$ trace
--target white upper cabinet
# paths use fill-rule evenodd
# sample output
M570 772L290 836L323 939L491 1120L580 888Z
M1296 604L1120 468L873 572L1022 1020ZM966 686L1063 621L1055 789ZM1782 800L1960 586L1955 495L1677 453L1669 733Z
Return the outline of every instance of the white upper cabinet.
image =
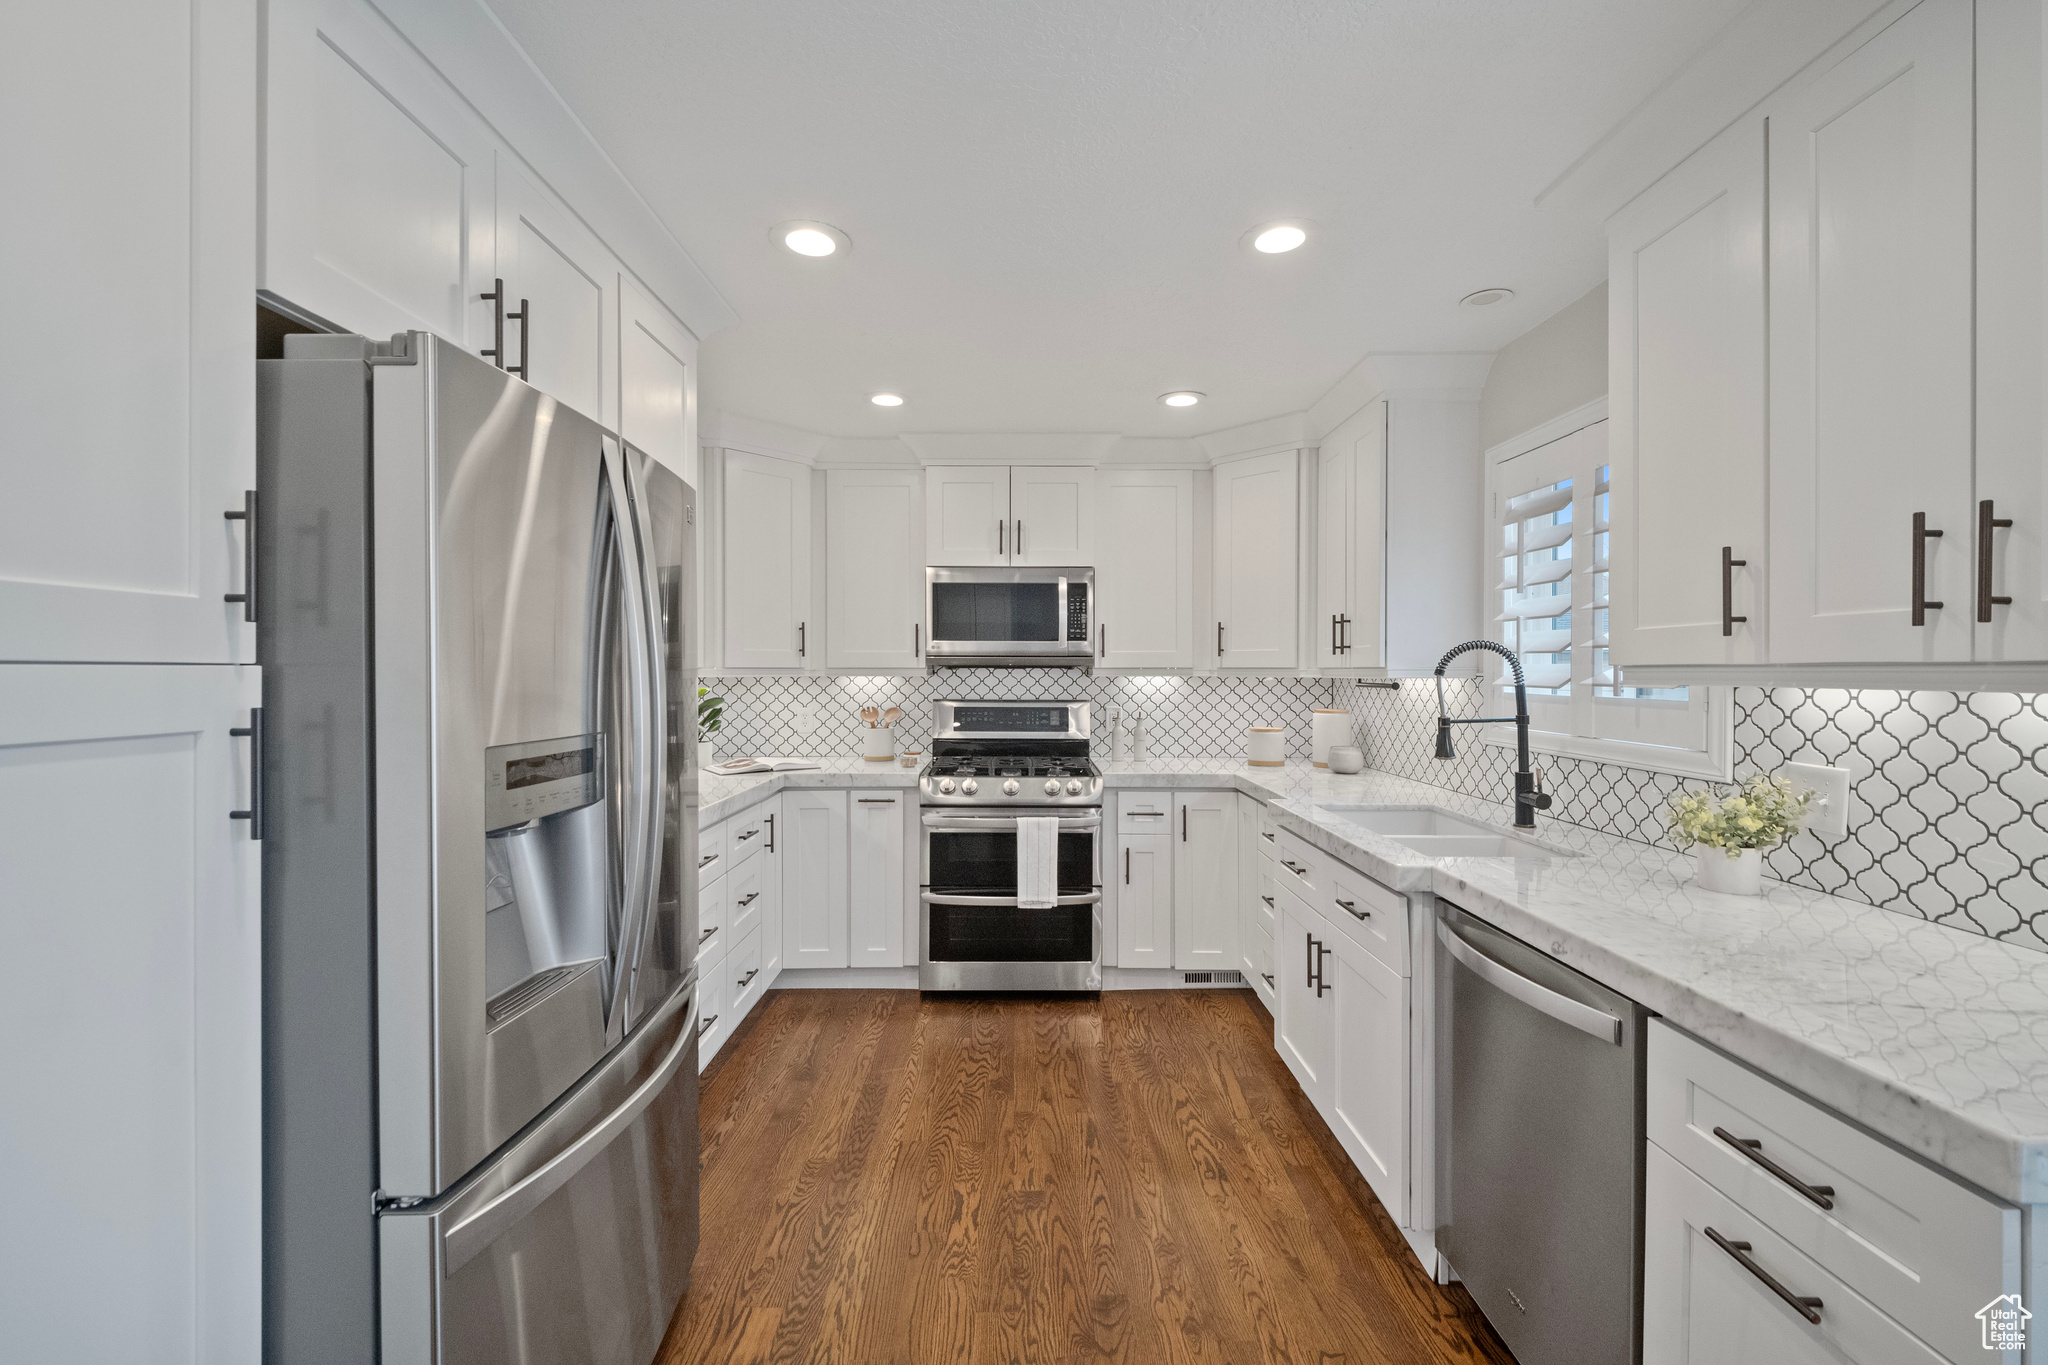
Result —
M607 399L607 321L617 310L617 264L600 242L525 176L508 155L498 159L494 278L502 279L506 298L490 302L505 309L503 367L523 366L526 381L604 425L616 426L619 417Z
M701 489L695 433L696 417L693 367L696 354L696 341L655 302L623 277L619 282L619 432L626 441L651 455L694 487Z
M0 106L12 131L0 148L5 194L0 300L9 338L0 389L7 420L0 502L0 660L229 662L254 658L255 629L224 595L243 591L244 523L224 520L254 485L254 359L251 306L255 282L257 17L251 6L202 0L183 5L12 5L0 50Z
M936 566L985 566L1011 563L1011 482L1009 466L936 466L926 469L926 563Z
M811 469L798 462L727 450L722 473L723 668L804 668L808 657L811 580Z
M924 520L919 471L907 469L847 470L827 470L825 515L827 620L826 663L830 668L861 672L923 668Z
M1326 439L1317 455L1316 530L1316 609L1310 621L1317 666L1328 671L1381 666L1384 538L1384 502L1387 402L1377 401Z
M491 287L494 146L489 134L463 102L373 8L356 0L281 0L266 9L269 43L265 95L262 286L283 300L343 328L380 338L405 329L425 329L474 349L489 345L490 305L475 296Z
M1220 667L1291 672L1298 667L1297 633L1298 581L1298 454L1293 450L1221 463L1214 472L1214 534L1212 539L1215 621L1209 646Z
M1092 522L1094 513L1096 471L1091 468L1014 466L1009 470L1011 516L1010 563L1021 565L1046 566L1093 566Z
M1775 662L1967 661L1972 647L1973 8L1969 0L1926 0L1770 112L1770 657Z
M1763 119L1746 119L1726 131L1610 221L1609 442L1612 547L1610 657L1615 664L1750 663L1763 658L1766 507L1765 134Z
M1100 472L1100 516L1113 533L1100 537L1096 560L1097 668L1154 671L1194 667L1194 475L1192 470L1108 470Z

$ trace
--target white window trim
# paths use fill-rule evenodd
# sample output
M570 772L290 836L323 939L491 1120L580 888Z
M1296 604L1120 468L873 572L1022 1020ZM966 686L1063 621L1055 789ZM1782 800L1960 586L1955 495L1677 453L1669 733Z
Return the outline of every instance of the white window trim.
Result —
M1733 780L1732 691L1726 687L1695 688L1705 694L1707 747L1701 752L1586 735L1530 731L1530 751L1716 781ZM1485 486L1487 526L1481 579L1486 595L1481 619L1490 626L1501 607L1494 586L1501 566L1495 518L1498 470L1506 462L1539 449L1608 418L1608 399L1603 396L1487 449ZM1581 648L1591 651L1592 611L1574 609L1574 670L1577 674ZM1480 737L1489 746L1512 749L1517 744L1514 725L1485 726ZM1489 705L1507 702L1511 694L1486 682Z

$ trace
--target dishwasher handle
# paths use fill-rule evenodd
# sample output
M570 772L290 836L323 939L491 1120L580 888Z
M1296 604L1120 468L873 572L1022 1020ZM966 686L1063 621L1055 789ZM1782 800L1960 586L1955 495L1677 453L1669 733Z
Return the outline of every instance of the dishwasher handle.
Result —
M1623 1041L1623 1019L1552 990L1514 971L1482 952L1440 920L1437 926L1438 937L1455 960L1470 970L1482 980L1541 1013L1618 1047Z

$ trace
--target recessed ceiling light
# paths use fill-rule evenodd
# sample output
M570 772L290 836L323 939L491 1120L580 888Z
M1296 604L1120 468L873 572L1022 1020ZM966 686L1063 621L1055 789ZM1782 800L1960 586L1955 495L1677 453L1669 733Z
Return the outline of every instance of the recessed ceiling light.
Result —
M1307 220L1287 219L1263 223L1247 231L1240 240L1244 247L1260 254L1271 255L1284 254L1295 250L1305 243L1311 225Z
M1502 287L1493 287L1471 293L1460 300L1461 306L1472 308L1488 307L1512 299L1515 291Z
M875 405L883 407L898 407L903 405L905 400L901 395L889 392L882 392L871 395L870 402Z
M1171 407L1182 408L1196 405L1205 395L1196 391L1175 391L1161 395L1158 400L1161 404Z
M799 220L779 224L770 230L770 239L794 254L810 258L819 258L846 254L850 249L850 240L845 233L833 226L820 222Z

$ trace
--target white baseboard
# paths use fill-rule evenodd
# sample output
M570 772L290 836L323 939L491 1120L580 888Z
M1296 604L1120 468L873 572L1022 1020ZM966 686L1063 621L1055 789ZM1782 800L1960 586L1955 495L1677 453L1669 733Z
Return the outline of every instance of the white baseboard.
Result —
M918 988L918 970L914 968L783 969L772 984L776 989L903 989L914 990Z

